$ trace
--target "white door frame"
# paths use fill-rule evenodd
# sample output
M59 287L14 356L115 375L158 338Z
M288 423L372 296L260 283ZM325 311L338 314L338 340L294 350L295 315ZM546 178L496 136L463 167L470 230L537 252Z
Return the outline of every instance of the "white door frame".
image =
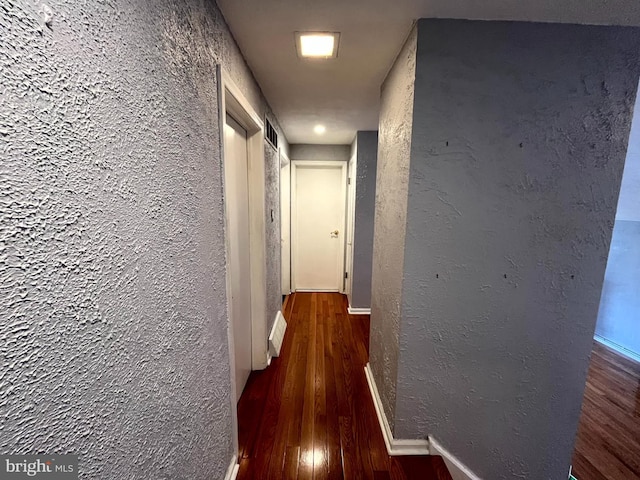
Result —
M342 176L342 195L346 205L347 195L347 162L343 161L299 161L293 160L291 170L291 285L293 290L296 290L296 280L295 275L296 269L295 260L297 256L296 227L295 219L297 214L296 181L296 172L298 167L340 167ZM340 293L344 293L344 264L345 260L344 249L346 245L343 239L343 250L342 255L338 255L339 269L343 277L339 284L339 289ZM346 207L341 213L340 228L340 232L345 232L346 220ZM303 289L297 291L315 291L313 290Z
M291 162L287 155L280 148L280 190L281 194L280 198L281 256L282 261L281 266L282 294L286 295L290 294L292 290L291 273ZM282 187L284 181L282 175L283 169L287 169L288 173L287 177L288 185L286 190ZM288 212L288 225L286 229L283 220L283 212ZM287 190L289 194L287 199L282 193L286 191ZM285 263L284 259L288 257L289 261ZM283 163L286 165L284 168Z
M250 261L251 283L246 287L251 289L251 333L252 370L260 370L267 367L267 347L268 343L266 310L266 246L264 142L263 121L220 65L217 68L219 115L219 138L221 149L222 180L225 170L224 129L227 113L235 119L247 132L248 181L249 193L249 209ZM236 379L235 374L235 355L233 329L230 324L232 318L231 305L231 282L227 272L226 284L228 319L228 336L230 363L231 385L230 396L232 404L232 423L235 451L238 452L238 439L237 410L235 400ZM229 273L229 256L228 219L224 189L224 181L221 181L225 206L225 232L226 268Z
M348 304L351 306L353 286L353 271L354 249L355 216L357 165L357 140L353 154L350 158L348 168L347 205L347 219L346 223L345 248L345 273L347 277L345 280L345 293L348 298Z

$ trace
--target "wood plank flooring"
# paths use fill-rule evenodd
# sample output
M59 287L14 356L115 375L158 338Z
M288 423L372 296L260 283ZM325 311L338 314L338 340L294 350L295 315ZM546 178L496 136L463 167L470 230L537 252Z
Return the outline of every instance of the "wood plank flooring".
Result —
M364 315L348 315L344 295L328 293L296 293L288 298L284 312L288 326L281 353L265 371L252 372L238 405L240 462L238 480L269 479L288 480L293 479L452 480L440 456L413 457L388 457L364 373L364 367L368 359L369 331L369 317Z
M578 480L640 480L640 364L620 355L595 341L591 359L573 459L574 475Z

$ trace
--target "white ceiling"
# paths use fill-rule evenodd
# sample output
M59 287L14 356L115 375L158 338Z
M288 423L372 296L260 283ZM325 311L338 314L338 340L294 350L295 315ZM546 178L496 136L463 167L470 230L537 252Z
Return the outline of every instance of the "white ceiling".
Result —
M516 20L573 23L640 25L640 0L323 0L217 0L220 7L248 63L280 122L290 143L350 144L357 130L376 130L378 125L379 87L416 18L457 18L491 20ZM294 36L294 31L339 31L341 35L338 58L330 60L302 60L297 57ZM319 123L324 124L328 130L323 136L316 135L312 128Z

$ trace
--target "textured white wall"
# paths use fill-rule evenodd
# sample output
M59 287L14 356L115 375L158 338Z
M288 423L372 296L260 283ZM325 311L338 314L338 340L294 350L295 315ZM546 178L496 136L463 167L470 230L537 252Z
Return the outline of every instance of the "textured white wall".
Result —
M393 430L394 427L398 357L398 341L402 292L408 187L416 57L417 31L413 29L397 58L382 87L377 164L371 302L370 364L378 388L386 415Z
M430 434L483 479L566 479L572 454L631 121L639 72L640 29L531 23L421 20L419 26L401 324L395 431L400 438L421 438Z
M54 15L50 27L41 25L40 2L19 0L0 7L0 183L0 303L0 451L14 453L74 453L80 455L80 478L222 478L232 455L230 370L228 354L222 185L216 68L221 63L261 115L268 108L214 1L47 1ZM279 278L269 278L270 283L279 298ZM277 195L269 191L267 201L277 206Z

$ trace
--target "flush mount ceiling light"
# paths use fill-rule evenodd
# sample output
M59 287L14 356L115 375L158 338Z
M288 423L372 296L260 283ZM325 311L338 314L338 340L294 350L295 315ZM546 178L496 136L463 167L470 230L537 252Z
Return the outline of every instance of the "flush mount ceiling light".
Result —
M298 56L302 58L336 58L337 54L340 34L337 32L295 32L296 41L296 45Z
M321 135L325 133L326 131L326 127L323 125L319 125L321 124L314 126L314 132L319 135Z

